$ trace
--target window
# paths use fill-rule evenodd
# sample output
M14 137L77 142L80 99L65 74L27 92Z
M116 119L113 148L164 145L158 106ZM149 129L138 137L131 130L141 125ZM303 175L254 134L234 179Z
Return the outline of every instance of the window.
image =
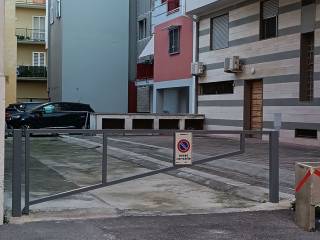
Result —
M62 111L61 106L58 104L51 104L44 106L42 109L42 110L45 114L49 114Z
M306 138L317 139L318 137L317 130L303 129L295 129L295 137L298 138Z
M46 66L45 52L33 52L33 56L32 60L33 62L33 66Z
M225 82L220 82L206 83L200 84L200 95L209 95L228 94L233 94L234 92L234 81L223 81Z
M61 0L57 0L57 1L56 5L57 3L56 16L57 18L61 18Z
M169 30L169 53L172 54L176 54L180 52L180 27L174 27L170 29Z
M262 40L276 37L278 34L278 22L279 4L279 0L268 0L263 2L262 1L261 10L261 28L260 37Z
M180 0L167 0L167 4L168 12L170 12L176 10L180 7Z
M221 16L213 18L211 21L211 50L216 50L225 48L229 47L229 18L228 14L226 14Z
M145 38L146 38L147 26L146 19L142 19L144 20L140 20L138 23L138 36L139 40L141 40Z
M300 65L300 101L312 101L314 96L314 41L314 32L309 32L311 33L307 33L301 34L301 44Z
M302 0L301 3L302 6L311 5L309 4L314 4L315 2L315 0Z
M33 16L33 22L32 39L35 40L44 41L45 39L45 16Z
M51 6L49 12L49 22L50 24L54 24L54 10L53 6Z

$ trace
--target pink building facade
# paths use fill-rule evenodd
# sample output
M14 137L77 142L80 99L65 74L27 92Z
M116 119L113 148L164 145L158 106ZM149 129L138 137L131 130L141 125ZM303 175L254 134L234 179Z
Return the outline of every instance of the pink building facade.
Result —
M191 65L193 58L193 20L189 17L185 15L185 0L155 0L155 4L152 12L153 40L154 78L152 82L148 82L152 89L152 93L150 98L151 106L151 112L156 113L178 114L181 113L195 113L195 96L196 90L194 78L191 74Z

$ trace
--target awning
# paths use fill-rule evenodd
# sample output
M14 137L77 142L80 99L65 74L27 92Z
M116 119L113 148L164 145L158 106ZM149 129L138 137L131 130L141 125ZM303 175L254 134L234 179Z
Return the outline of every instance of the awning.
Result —
M142 52L139 57L140 58L146 57L154 55L154 36L152 36L152 37Z

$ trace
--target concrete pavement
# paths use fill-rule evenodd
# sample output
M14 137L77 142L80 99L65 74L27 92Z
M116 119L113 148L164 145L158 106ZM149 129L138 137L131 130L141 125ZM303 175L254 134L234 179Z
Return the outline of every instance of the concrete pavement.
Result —
M19 225L8 225L0 227L0 240L14 240L18 239L25 240L100 240L191 240L253 240L320 240L320 232L312 233L304 232L294 225L292 212L288 210L280 211L234 213L180 216L126 217L103 219L99 219L68 221L38 222Z
M147 215L163 215L205 213L237 212L288 208L291 199L293 199L294 165L295 161L315 161L320 158L320 152L316 149L307 150L293 146L282 146L280 152L281 196L284 201L279 205L273 205L265 203L268 199L268 145L263 142L249 140L247 146L247 152L241 155L216 161L189 169L183 169L114 186L37 205L31 207L31 215L15 221L27 221L53 219L92 217L105 217ZM67 137L33 138L31 146L31 199L35 199L52 194L98 183L101 178L101 144L102 140L100 136L88 136L84 137L66 136ZM163 136L136 137L132 136L118 137L108 138L108 180L114 180L172 165L172 138ZM199 159L210 156L237 150L239 146L237 141L218 138L198 137L194 139L195 158ZM6 207L10 210L10 139L7 143L6 186Z

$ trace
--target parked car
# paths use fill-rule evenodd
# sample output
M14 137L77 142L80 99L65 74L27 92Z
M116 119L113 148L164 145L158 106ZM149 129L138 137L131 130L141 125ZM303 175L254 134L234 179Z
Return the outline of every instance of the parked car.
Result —
M16 113L11 115L11 116L7 121L7 125L14 129L21 128L26 129L33 128L31 129L48 128L74 128L78 129L87 128L89 125L89 114L95 111L88 104L65 102L49 102L41 105L28 111Z
M43 104L43 102L22 102L24 103L19 103L11 104L7 107L5 113L6 121L10 118L12 114L20 113L22 112L29 111L38 106Z

